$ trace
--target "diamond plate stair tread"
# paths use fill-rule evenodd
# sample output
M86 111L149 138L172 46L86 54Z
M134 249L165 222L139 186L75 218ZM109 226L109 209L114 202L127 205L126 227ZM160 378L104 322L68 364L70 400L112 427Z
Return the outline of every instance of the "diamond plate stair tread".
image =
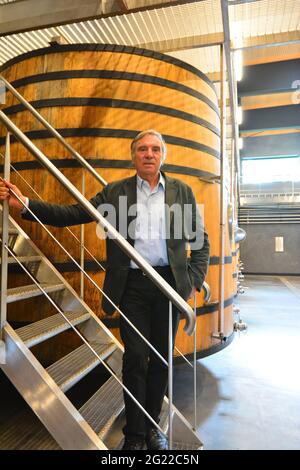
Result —
M60 388L64 391L67 391L96 366L100 361L93 353L86 344L84 344L47 368L47 371ZM91 342L90 344L100 357L104 360L116 349L115 343L100 344L97 342Z
M122 386L112 377L81 407L79 411L83 417L103 441L115 420L117 419L124 407L123 392Z
M172 450L200 450L203 446L203 445L199 438L199 443L189 443L178 441L173 441ZM168 409L166 408L164 409L163 409L160 415L160 426L166 435L167 435L169 426L169 418Z
M0 444L1 450L62 450L31 410L26 408L12 417L1 426L3 429L0 428Z
M17 329L16 332L25 344L29 347L35 345L68 329L70 326L66 321L60 313L46 318ZM64 312L69 321L74 325L78 324L90 318L90 314L86 312Z
M24 300L33 297L37 296L42 295L42 291L34 284L13 288L8 289L7 294L7 303L9 303L20 300ZM50 293L61 290L65 288L65 284L53 284L41 283L41 287L48 293Z

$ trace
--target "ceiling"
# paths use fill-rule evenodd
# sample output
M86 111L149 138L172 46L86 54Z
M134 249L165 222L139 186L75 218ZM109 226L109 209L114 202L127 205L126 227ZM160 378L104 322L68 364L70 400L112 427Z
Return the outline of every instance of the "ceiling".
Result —
M62 34L69 43L87 42L121 44L148 48L176 56L199 68L205 73L213 74L220 71L219 48L215 45L221 43L224 37L221 4L221 0L186 1L150 0L128 0L104 2L107 6L111 3L111 17L109 13L102 14L99 8L100 0L72 0L73 8L80 4L84 14L84 4L94 6L94 10L88 10L86 14L90 14L98 8L98 13L84 21L66 21L74 16L73 9L68 8L68 1L56 0L50 1L30 0L0 0L0 64L21 53L37 48L47 46L52 36ZM294 58L300 56L300 0L234 0L223 3L228 4L231 49L244 48L244 64L250 64L277 60L288 54ZM28 13L28 6L40 5L35 15ZM54 17L48 14L49 3ZM46 27L38 28L43 22ZM8 29L16 33L9 34Z
M236 118L236 110L237 98L234 94L236 89L235 79L239 73L234 57L241 54L241 65L262 64L300 58L300 0L205 0L199 1L133 0L0 0L0 66L10 59L22 53L47 46L53 36L63 36L66 43L100 43L121 44L146 48L165 53L189 63L201 70L213 81L220 97L220 81L221 75L220 44L225 43L228 73L227 102L228 107L227 118L227 147L230 158L232 140L231 136L236 134L235 122L231 117ZM245 97L242 104L246 108L264 106L262 97ZM280 101L288 98L281 96Z

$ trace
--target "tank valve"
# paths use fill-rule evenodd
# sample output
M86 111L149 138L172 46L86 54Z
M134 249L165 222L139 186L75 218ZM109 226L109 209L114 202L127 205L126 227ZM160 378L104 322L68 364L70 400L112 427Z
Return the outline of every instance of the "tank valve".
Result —
M210 336L212 336L212 338L220 340L221 342L225 342L227 341L227 337L225 336L224 335L222 332L217 332L219 333L214 333Z
M235 321L233 327L234 331L243 331L247 330L248 326L246 323L241 320L237 321L239 322Z
M248 288L247 286L243 286L239 281L237 284L237 293L240 294L244 294L245 292Z
M233 308L233 313L235 314L239 314L240 312L240 308L234 305Z

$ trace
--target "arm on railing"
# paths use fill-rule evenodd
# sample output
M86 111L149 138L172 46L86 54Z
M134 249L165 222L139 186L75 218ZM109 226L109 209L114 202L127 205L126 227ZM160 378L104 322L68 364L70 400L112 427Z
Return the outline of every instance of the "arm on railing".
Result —
M160 276L150 264L146 262L143 258L120 234L97 210L88 200L84 198L74 185L71 184L68 180L34 144L14 124L1 110L0 112L0 119L6 127L50 172L70 193L78 203L89 215L92 219L98 222L107 233L130 259L132 259L176 307L183 315L186 321L184 329L188 335L192 335L195 325L195 318L193 310L175 290Z

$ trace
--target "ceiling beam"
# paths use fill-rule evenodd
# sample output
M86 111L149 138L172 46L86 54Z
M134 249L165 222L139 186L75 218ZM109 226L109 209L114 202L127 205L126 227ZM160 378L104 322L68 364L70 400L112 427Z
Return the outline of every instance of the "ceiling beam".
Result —
M235 47L232 43L232 49L234 50L252 48L261 48L279 46L283 45L300 43L300 30L293 31L259 36L250 37L241 39L242 43L241 47Z
M127 9L133 12L138 11L142 11L152 9L158 9L167 7L172 6L182 5L190 3L201 2L206 0L123 0L127 7Z
M229 7L233 5L237 5L241 4L252 3L260 1L261 0L229 0L228 4L229 6Z
M288 45L276 45L273 47L267 46L259 49L255 48L251 49L251 48L243 50L243 65L246 66L262 64L274 62L286 61L289 60L300 59L300 43L293 44L289 43Z
M244 110L248 110L266 108L270 108L282 106L291 106L295 104L295 88L292 92L289 88L289 90L281 90L278 92L265 94L261 94L246 96L240 96L240 103L243 109Z
M82 19L96 15L102 14L101 0L48 0L25 0L21 2L17 2L1 5L0 28L0 35L5 35L17 32L41 28L59 23L63 23Z
M204 35L193 35L186 37L164 40L160 41L143 43L137 44L137 46L142 48L146 48L160 52L171 52L190 49L212 46L218 45L222 44L223 40L223 33L212 34Z
M21 32L29 31L54 26L111 16L115 16L129 12L131 13L148 10L159 9L174 6L182 5L195 2L195 0L173 0L168 1L156 0L143 1L141 7L141 1L137 0L42 0L22 0L24 1L5 4L0 5L1 14L0 19L0 36ZM197 0L201 2L205 0Z

